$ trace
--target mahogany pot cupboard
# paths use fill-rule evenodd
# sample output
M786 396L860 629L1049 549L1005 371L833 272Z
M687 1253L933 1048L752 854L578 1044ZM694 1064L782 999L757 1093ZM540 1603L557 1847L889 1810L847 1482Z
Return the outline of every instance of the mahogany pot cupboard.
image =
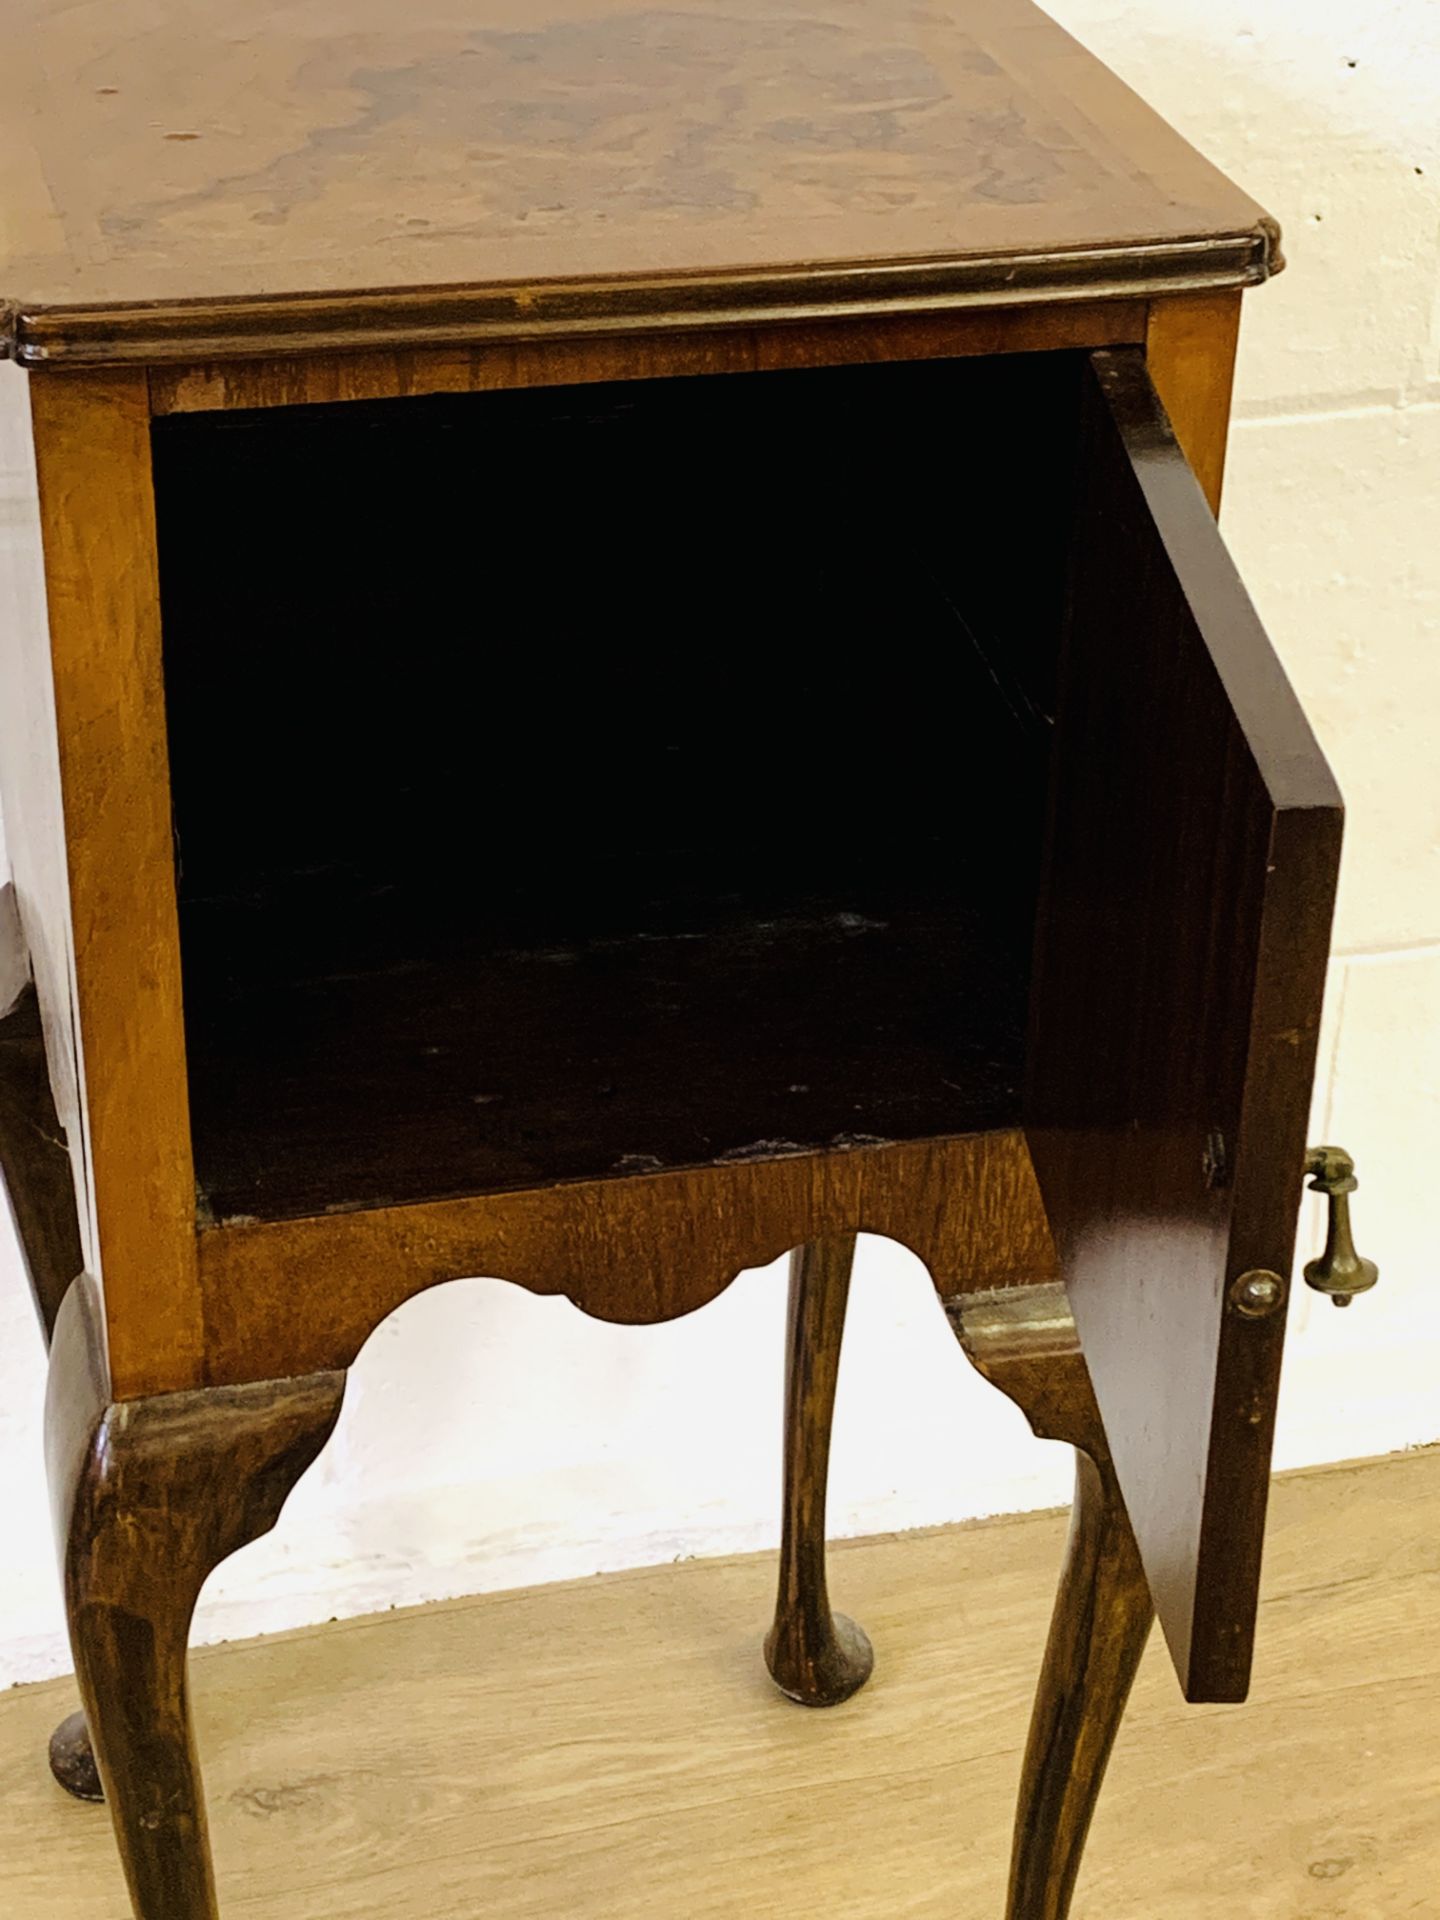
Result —
M781 1688L813 1706L853 1694L872 1669L864 1632L830 1610L824 1566L824 1472L855 1235L890 1235L923 1260L964 1352L1080 1463L1074 1530L1044 1665L1017 1821L1010 1920L1060 1920L1152 1611L1190 1700L1240 1699L1250 1665L1270 1448L1342 811L1334 783L1216 530L1240 297L1280 267L1276 226L1026 0L725 0L527 0L84 6L23 0L0 69L0 399L6 468L38 483L7 540L0 762L14 892L6 901L0 1115L7 1184L51 1347L48 1460L83 1719L56 1736L56 1770L109 1801L138 1920L215 1920L217 1908L185 1681L190 1611L216 1562L268 1528L336 1422L348 1366L385 1316L434 1283L484 1273L636 1325L699 1310L739 1272L792 1251L780 1602L765 1654Z

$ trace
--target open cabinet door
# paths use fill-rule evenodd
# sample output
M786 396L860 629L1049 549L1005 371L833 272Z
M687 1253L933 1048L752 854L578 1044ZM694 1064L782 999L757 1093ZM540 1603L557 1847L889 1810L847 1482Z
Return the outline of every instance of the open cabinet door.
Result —
M1231 1299L1238 1279L1255 1268L1289 1279L1342 822L1339 793L1171 430L1138 349L1094 353L1083 371L1085 413L1033 1004L1027 1130L1088 1365L1162 1625L1188 1699L1239 1700L1248 1682L1285 1309L1250 1318Z

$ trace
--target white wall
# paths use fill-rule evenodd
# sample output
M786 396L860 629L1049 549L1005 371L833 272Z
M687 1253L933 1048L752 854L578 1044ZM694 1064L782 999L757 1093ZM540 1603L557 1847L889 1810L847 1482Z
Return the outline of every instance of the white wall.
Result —
M1363 1247L1383 1263L1383 1291L1342 1314L1299 1292L1278 1439L1282 1466L1382 1451L1440 1436L1440 1286L1434 1284L1432 1178L1440 1141L1440 517L1440 11L1427 0L1147 0L1052 0L1059 16L1283 219L1291 270L1248 303L1225 528L1348 792L1350 828L1314 1131L1355 1151L1364 1183L1356 1213ZM783 1275L750 1274L693 1321L645 1331L610 1329L491 1280L464 1282L414 1301L376 1334L355 1370L339 1435L271 1538L240 1554L206 1589L199 1632L218 1638L445 1594L770 1543L775 1536ZM862 1253L841 1394L832 1507L836 1532L872 1531L1056 1502L1066 1495L1069 1463L964 1367L917 1262L891 1244L869 1242ZM10 1245L0 1241L0 1684L65 1665L45 1519L38 1423L43 1360ZM1304 1235L1314 1245L1319 1203L1310 1201Z
M1300 1289L1288 1356L1277 1454L1282 1466L1387 1450L1440 1436L1440 1311L1431 1172L1440 1151L1440 7L1417 0L1057 0L1059 17L1281 219L1289 270L1246 302L1223 528L1333 763L1348 804L1347 838L1312 1138L1336 1140L1356 1154L1363 1186L1355 1205L1359 1244L1382 1264L1383 1289L1343 1314ZM1319 1202L1310 1200L1308 1229L1317 1231Z

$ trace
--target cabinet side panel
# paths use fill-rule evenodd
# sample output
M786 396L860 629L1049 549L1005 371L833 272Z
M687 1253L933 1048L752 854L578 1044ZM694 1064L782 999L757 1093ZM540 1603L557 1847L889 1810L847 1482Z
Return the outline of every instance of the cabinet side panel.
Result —
M95 1212L116 1398L203 1385L204 1351L198 1280L163 688L147 383L142 373L48 375L33 382L32 401L75 948L79 1028L84 1055Z
M13 366L0 364L0 809L25 946L37 993L53 1095L70 1153L86 1260L94 1268L96 1248L80 1053L75 1010L75 977L64 826L50 658L28 376Z
M1238 291L1170 296L1151 303L1146 333L1146 357L1150 375L1171 422L1175 435L1214 513L1219 511L1228 439L1242 294Z

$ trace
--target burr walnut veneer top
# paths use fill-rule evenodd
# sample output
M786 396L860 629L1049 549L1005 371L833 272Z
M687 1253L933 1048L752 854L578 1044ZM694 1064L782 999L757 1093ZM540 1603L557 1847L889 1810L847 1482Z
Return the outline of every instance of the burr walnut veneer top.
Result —
M1026 0L801 0L488 0L300 0L259 6L236 0L14 0L0 85L0 349L31 365L174 359L614 331L1246 285L1278 265L1274 224L1101 64Z

